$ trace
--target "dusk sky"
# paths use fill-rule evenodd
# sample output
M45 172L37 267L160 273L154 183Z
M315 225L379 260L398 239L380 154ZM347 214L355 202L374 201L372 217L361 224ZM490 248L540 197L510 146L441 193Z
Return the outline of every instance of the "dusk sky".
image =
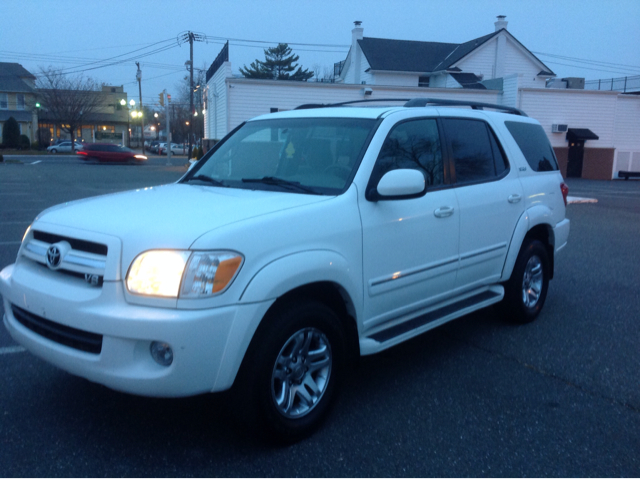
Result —
M135 61L141 62L143 103L156 103L161 90L177 94L177 85L186 73L184 62L189 59L189 45L176 40L187 31L201 34L207 41L194 43L194 66L208 68L228 38L230 42L230 59L234 73L257 58L264 59L263 49L286 41L300 57L299 64L305 68L326 70L347 56L354 20L361 20L365 37L459 43L493 32L496 15L506 15L509 31L560 77L574 76L595 79L640 75L640 0L445 0L368 0L291 0L269 1L240 0L176 1L154 0L119 1L22 0L18 2L0 2L0 13L5 20L0 31L0 61L19 63L36 75L41 67L55 66L75 75L82 74L111 85L123 85L129 97L138 98Z

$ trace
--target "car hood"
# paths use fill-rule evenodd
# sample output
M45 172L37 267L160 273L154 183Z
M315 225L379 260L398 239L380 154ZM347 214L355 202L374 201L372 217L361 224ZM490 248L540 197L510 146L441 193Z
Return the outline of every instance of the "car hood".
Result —
M55 206L44 211L36 218L36 222L58 225L119 237L122 241L124 250L136 249L135 255L143 250L160 248L187 249L203 234L224 226L251 218L322 201L330 197L268 191L248 190L185 184L170 184L79 200Z

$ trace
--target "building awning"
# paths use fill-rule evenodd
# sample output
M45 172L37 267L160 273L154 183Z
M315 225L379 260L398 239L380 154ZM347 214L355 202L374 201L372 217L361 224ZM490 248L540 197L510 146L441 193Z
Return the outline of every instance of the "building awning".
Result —
M597 140L600 138L589 129L583 128L569 128L566 135L566 139L569 141L580 141L593 140Z

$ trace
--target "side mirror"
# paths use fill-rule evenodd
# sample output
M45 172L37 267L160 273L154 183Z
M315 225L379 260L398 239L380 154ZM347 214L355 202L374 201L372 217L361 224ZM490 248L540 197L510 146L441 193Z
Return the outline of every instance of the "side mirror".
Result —
M413 169L397 169L387 172L380 180L376 188L379 198L377 199L405 199L417 197L423 195L426 191L426 185L424 176L421 171Z

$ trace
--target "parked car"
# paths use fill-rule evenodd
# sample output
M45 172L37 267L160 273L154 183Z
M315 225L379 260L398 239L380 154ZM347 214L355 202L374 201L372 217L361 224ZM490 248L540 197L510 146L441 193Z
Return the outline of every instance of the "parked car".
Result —
M151 152L156 153L158 153L158 146L160 142L158 141L153 141L151 142L150 142L148 150Z
M52 145L47 147L47 151L52 154L61 153L68 153L72 152L72 144L70 140L68 141L63 141L57 144ZM83 149L83 144L78 142L74 142L75 151L79 151Z
M179 144L171 143L170 149L171 149L172 154L177 155L182 155L186 154L186 146L182 144ZM166 143L162 143L160 146L159 150L159 154L164 155L168 154L167 153L168 148Z
M145 155L137 154L135 151L128 148L113 144L105 143L92 143L86 144L83 150L76 152L86 160L94 160L104 162L119 162L140 163L148 159Z
M401 106L308 108L270 114L247 121L214 147L175 184L92 198L51 208L40 214L26 232L15 263L0 272L0 292L4 298L5 324L15 341L56 366L111 388L140 395L177 397L233 389L234 403L257 429L291 442L307 435L319 426L336 394L350 360L384 350L473 311L495 305L505 318L518 324L533 321L541 312L559 252L567 245L570 223L565 216L568 190L559 171L557 160L541 125L515 108L493 105L436 100L416 99Z

